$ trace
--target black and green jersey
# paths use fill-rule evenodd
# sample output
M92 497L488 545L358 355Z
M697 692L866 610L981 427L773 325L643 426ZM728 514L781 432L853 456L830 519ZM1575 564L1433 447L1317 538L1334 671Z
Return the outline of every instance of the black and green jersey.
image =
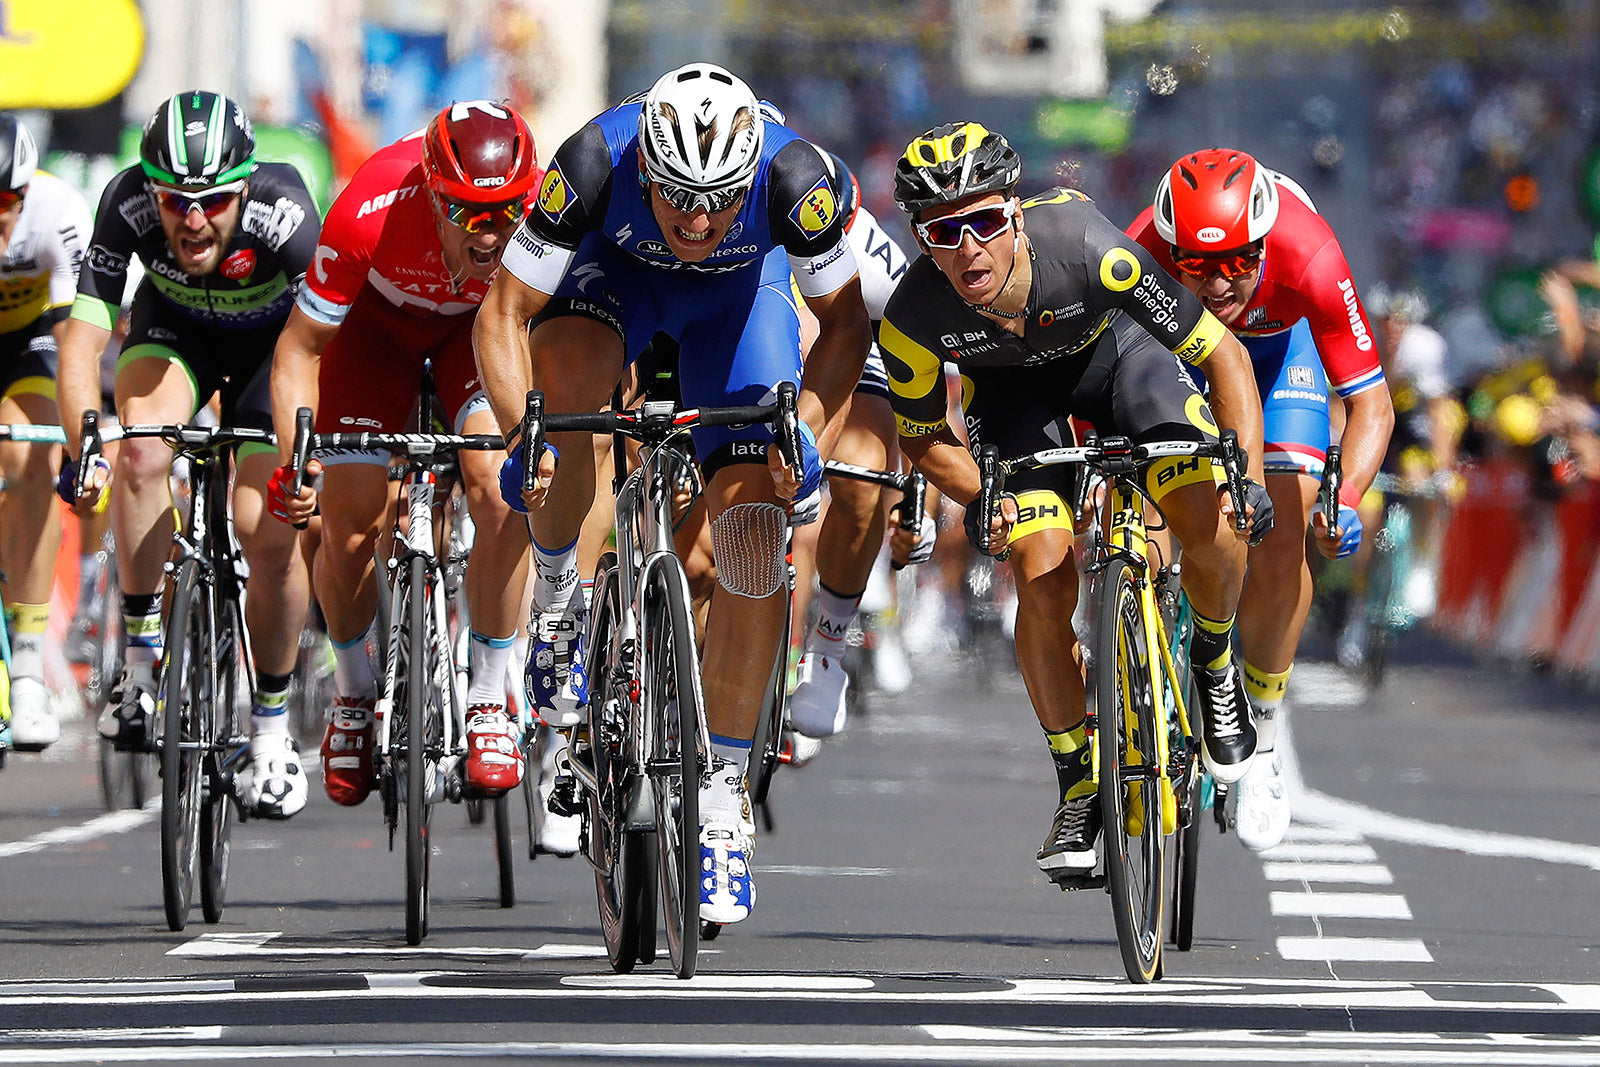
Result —
M287 318L299 284L311 264L320 232L320 216L300 174L292 165L263 162L251 176L240 220L214 272L193 277L177 268L140 166L134 165L116 175L101 198L92 239L81 270L72 316L111 329L122 303L131 257L138 256L155 291L184 317L206 326L228 329L250 329Z
M1222 338L1226 329L1191 293L1162 270L1146 250L1113 225L1082 193L1058 187L1022 202L1033 277L1027 301L1023 336L1008 332L962 301L929 254L915 260L886 306L878 338L891 385L891 398L901 436L915 437L938 433L945 425L946 401L941 364L949 360L960 368L1024 366L1071 359L1086 365L1109 327L1123 314L1188 363L1201 364Z

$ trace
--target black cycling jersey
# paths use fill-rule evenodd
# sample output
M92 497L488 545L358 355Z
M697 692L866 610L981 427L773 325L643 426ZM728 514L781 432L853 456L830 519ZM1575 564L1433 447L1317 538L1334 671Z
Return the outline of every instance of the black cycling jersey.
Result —
M945 426L945 396L940 365L952 361L965 373L972 368L1028 366L1066 360L1081 371L1100 364L1106 378L1117 346L1100 344L1108 327L1125 315L1184 361L1198 365L1206 359L1225 335L1225 327L1203 307L1195 296L1164 272L1147 251L1116 227L1080 192L1059 187L1022 202L1033 279L1026 304L1023 337L1009 332L961 300L930 255L923 254L912 265L886 306L879 339L891 382L891 399L901 434L909 438L939 433Z
M309 268L320 232L320 216L299 172L290 164L261 163L251 176L237 226L215 271L195 277L178 269L140 166L131 166L112 179L101 199L93 235L80 275L72 316L111 329L123 299L130 257L139 256L154 291L184 319L213 328L250 329L287 319L299 283Z

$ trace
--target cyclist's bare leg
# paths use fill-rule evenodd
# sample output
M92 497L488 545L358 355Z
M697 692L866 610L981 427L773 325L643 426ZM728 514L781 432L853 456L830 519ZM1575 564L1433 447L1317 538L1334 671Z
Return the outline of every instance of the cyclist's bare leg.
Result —
M1312 582L1306 555L1306 530L1318 490L1318 480L1306 475L1279 474L1267 476L1266 484L1274 504L1275 525L1258 546L1250 550L1249 564L1238 614L1238 627L1245 659L1255 668L1275 673L1290 670L1311 602Z
M821 525L816 552L816 574L821 584L843 595L858 595L864 589L883 540L885 525L881 486L840 477L829 481L830 502L828 512ZM878 470L887 469L896 439L892 411L884 398L856 393L845 405L843 426L829 459Z
M159 592L172 543L173 504L169 483L173 449L158 439L141 438L122 441L113 470L111 521L118 548L119 581L123 594L150 595ZM135 358L123 364L116 377L116 403L120 421L125 425L185 423L197 409L197 398L185 366L158 350L143 358Z
M312 577L317 599L322 608L330 638L336 645L347 645L368 631L375 621L378 599L375 554L391 497L386 465L357 462L330 464L325 467L322 492L322 532ZM345 696L368 695L349 693Z
M591 580L600 557L606 549L607 542L613 530L615 517L612 484L614 469L612 458L612 438L605 435L594 435L592 439L596 479L594 500L584 520L578 539L578 572L584 581ZM496 432L491 421L491 428L483 432Z
M546 394L546 410L553 413L598 411L606 404L623 369L623 346L620 337L606 325L580 316L564 316L544 321L534 329L531 339L534 386ZM529 524L536 544L550 549L571 544L578 538L596 495L596 454L590 433L551 433L547 439L561 457L543 504L529 513Z
M732 739L749 740L754 734L788 604L785 589L781 588L763 600L737 596L719 587L713 594L707 616L702 674L708 724L711 733ZM725 466L711 478L705 490L712 520L737 503L757 502L781 505L774 493L772 477L764 463Z
M239 458L233 493L234 526L251 575L250 594L246 602L246 621L259 674L286 675L293 673L300 633L309 607L310 587L309 576L298 546L297 530L287 524L271 519L265 509L265 489L276 463L276 453L259 451Z
M512 637L518 628L523 591L527 583L529 552L525 521L501 499L498 477L506 453L500 452L462 451L459 458L468 506L476 530L466 573L466 594L473 631L492 638ZM468 434L495 434L498 429L488 408L470 415L464 422L463 431Z
M1082 670L1082 652L1071 620L1078 601L1079 583L1074 540L1070 529L1048 528L1024 536L1011 543L1011 562L1018 600L1015 640L1018 665L1039 722L1048 733L1061 733L1079 726L1085 717L1085 683Z
M60 539L60 516L53 497L55 477L60 466L61 446L8 441L0 444L0 469L5 475L5 494L0 499L0 572L4 572L4 598L6 604L48 605L51 595L55 558ZM52 425L59 422L55 400L36 392L13 392L0 399L0 424L26 423Z
M1158 500L1173 535L1182 546L1183 560L1182 576L1183 586L1196 612L1210 619L1227 620L1234 617L1240 606L1240 592L1244 582L1248 550L1219 508L1219 495L1216 487L1208 481L1174 488Z

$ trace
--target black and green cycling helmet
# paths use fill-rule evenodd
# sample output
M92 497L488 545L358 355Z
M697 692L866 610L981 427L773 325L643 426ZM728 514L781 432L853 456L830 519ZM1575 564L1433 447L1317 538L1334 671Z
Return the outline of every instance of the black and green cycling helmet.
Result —
M212 91L192 90L171 97L160 106L147 122L140 145L140 164L147 178L180 188L207 187L236 181L249 176L255 168L255 141L250 120L234 100Z
M1018 184L1021 172L1021 159L1004 137L975 122L945 123L910 141L895 170L894 197L901 209L914 216L928 208L956 201L975 194L993 192L1009 192Z

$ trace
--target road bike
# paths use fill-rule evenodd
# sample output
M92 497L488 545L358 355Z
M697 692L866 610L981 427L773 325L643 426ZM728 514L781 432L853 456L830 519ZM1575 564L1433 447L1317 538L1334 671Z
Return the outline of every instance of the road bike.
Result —
M174 534L172 556L164 566L170 598L153 721L147 724L146 743L157 751L162 782L161 836L163 903L169 929L180 931L187 923L197 883L205 922L218 923L224 908L235 805L234 778L250 752L240 707L248 708L255 667L243 609L246 570L229 511L229 480L232 453L241 444L276 444L272 432L258 429L162 425L100 427L98 413L88 410L84 413L76 482L81 491L105 442L139 438L159 438L174 448L174 463L187 462L191 489L186 513Z
M312 412L304 407L297 412L295 442L290 464L293 494L298 496L308 458L312 453L387 451L402 460L402 501L396 503L392 552L387 560L388 590L382 677L374 715L376 726L374 765L391 851L403 826L406 880L405 934L408 945L420 944L429 927L431 863L431 808L440 798L459 803L469 795L460 769L465 755L465 672L458 668L447 579L453 558L448 549L446 496L438 491L442 474L461 450L494 451L504 447L500 436L423 433L311 433ZM495 806L500 902L508 907L506 887L510 876L509 828L503 795L484 799Z
M1081 553L1094 617L1086 721L1091 763L1104 825L1102 867L1086 874L1058 874L1053 879L1065 891L1104 887L1111 896L1121 958L1130 980L1143 984L1161 977L1168 899L1176 901L1182 928L1174 933L1179 944L1191 939L1197 862L1178 862L1174 871L1166 838L1199 822L1201 782L1200 744L1189 713L1192 695L1181 647L1175 653L1172 623L1179 613L1178 561L1165 559L1150 534L1165 528L1164 517L1143 486L1143 474L1152 462L1167 458L1220 459L1239 529L1246 523L1240 456L1235 435L1225 430L1219 442L1176 441L1135 444L1125 437L1091 438L1084 446L1050 449L1003 461L992 444L979 449L979 514L993 514L1006 478L1019 472L1061 465L1081 465L1105 487L1107 521Z
M655 960L658 902L673 971L682 979L694 975L699 941L699 793L712 771L695 630L687 577L673 543L674 521L684 501L681 486L692 484L696 495L703 489L685 437L693 427L773 424L784 459L796 468L799 451L793 384L780 383L777 403L742 407L681 409L674 401L645 401L639 409L577 414L546 414L543 393L530 392L522 430L527 459L525 488L532 490L547 432L612 433L616 458L615 552L606 552L597 568L585 641L586 721L574 728L560 770L571 775L581 795L582 849L595 871L598 908L608 959L619 974ZM779 558L788 521L776 505L750 504L748 534L760 529L767 542L750 554L757 559ZM640 443L640 462L630 473L623 458L627 438ZM772 573L764 596L776 595L785 579ZM735 562L719 556L719 568Z

